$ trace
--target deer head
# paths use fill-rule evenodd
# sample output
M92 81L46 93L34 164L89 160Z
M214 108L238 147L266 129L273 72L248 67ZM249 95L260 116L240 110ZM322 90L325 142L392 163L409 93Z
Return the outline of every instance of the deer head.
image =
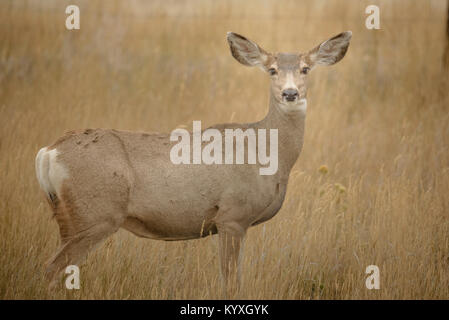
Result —
M254 42L238 34L228 31L227 38L233 57L242 64L248 66L257 66L268 74L271 80L271 95L276 100L276 104L282 111L287 113L300 111L305 112L307 107L307 88L306 84L307 76L317 65L331 65L336 63L344 57L349 45L352 34L352 31L346 31L323 42L319 45L306 53L270 53L266 51Z

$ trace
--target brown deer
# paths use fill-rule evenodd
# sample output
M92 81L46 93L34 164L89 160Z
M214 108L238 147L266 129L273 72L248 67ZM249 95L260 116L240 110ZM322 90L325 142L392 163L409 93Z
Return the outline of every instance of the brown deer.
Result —
M188 240L218 233L222 276L227 280L238 277L239 264L243 242L247 229L270 219L280 210L285 197L289 174L302 150L307 103L306 96L306 81L308 73L317 65L331 65L341 60L347 51L352 33L347 31L329 39L306 53L268 53L255 43L240 35L229 31L227 38L233 57L242 64L248 66L257 66L268 74L271 80L269 110L265 118L257 122L241 124L237 123L216 125L211 127L223 132L227 129L278 129L278 170L272 175L262 175L258 172L262 164L174 164L170 159L170 151L174 144L169 134L161 134L100 129L69 132L50 146L41 149L36 156L36 174L41 188L45 193L60 229L61 244L56 254L50 259L46 272L48 278L54 282L67 265L77 264L87 255L88 251L122 227L140 237L164 240Z

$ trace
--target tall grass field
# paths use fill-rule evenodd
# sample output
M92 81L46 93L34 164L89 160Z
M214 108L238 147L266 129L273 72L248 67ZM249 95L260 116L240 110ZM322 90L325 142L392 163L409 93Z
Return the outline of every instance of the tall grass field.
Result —
M201 120L203 127L225 122L252 122L262 119L268 111L269 77L256 68L243 67L232 58L226 39L226 31L233 31L246 36L271 52L304 52L342 31L350 30L354 33L345 59L333 66L317 68L309 76L308 105L303 152L291 172L286 199L282 208L274 218L248 230L242 264L242 284L231 298L242 299L449 299L449 72L443 65L446 36L447 2L442 0L349 1L337 0L190 1L42 0L1 0L0 5L0 299L223 299L219 269L217 235L197 240L169 242L141 239L122 229L89 255L80 268L81 289L68 291L62 283L50 291L44 277L45 263L59 246L58 226L36 179L34 161L37 151L72 129L103 128L168 133L176 128L191 128L193 120ZM67 30L65 9L70 3L80 7L80 30ZM372 3L380 8L380 29L367 29L365 8ZM366 268L371 265L379 266L380 289L366 288Z

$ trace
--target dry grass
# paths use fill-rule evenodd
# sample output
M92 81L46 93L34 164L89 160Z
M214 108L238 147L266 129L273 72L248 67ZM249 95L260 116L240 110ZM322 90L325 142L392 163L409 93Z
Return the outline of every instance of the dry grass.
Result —
M116 233L81 266L82 289L78 291L58 290L48 293L42 275L45 262L58 246L58 228L38 187L34 171L34 158L37 150L71 129L95 127L168 132L180 125L191 125L192 120L202 120L204 126L227 121L254 121L264 117L268 106L268 79L259 70L242 67L231 58L224 34L230 30L246 35L269 50L283 51L306 50L340 31L351 30L355 33L348 54L337 66L315 70L310 77L308 114L304 150L291 175L287 197L282 210L270 221L249 231L243 265L243 286L236 298L263 299L449 299L449 104L447 80L441 66L444 42L445 1L350 1L283 1L151 1L130 1L131 5L116 1L14 1L0 2L0 299L72 298L137 299L221 298L216 238L171 243L139 239L124 231ZM364 28L365 6L377 2L381 9L381 31L371 31ZM79 4L81 11L81 31L67 31L64 25L66 4ZM365 289L365 267L372 264L380 267L381 290ZM321 165L327 165L327 175L318 170Z

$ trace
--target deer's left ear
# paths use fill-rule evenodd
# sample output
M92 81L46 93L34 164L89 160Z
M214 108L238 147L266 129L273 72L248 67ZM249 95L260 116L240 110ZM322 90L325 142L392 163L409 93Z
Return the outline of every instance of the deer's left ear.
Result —
M254 42L236 33L228 32L227 35L227 40L229 44L231 52L234 58L239 62L244 65L249 66L256 66L261 67L263 70L269 59L270 54L264 50Z
M312 67L316 65L331 65L336 63L342 59L345 55L349 46L352 35L352 31L347 31L342 33L341 33L322 43L307 53L307 58L309 63Z

